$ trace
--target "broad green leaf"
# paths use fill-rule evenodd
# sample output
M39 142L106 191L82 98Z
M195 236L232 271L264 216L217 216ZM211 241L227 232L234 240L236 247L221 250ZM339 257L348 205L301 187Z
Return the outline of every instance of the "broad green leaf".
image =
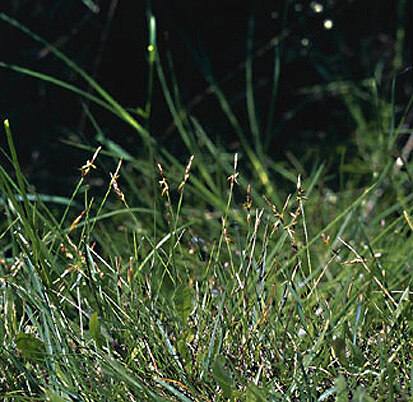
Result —
M363 387L359 386L354 393L354 395L352 401L355 402L374 402L375 400L366 393Z
M177 348L182 360L186 361L190 356L188 347L187 346L185 341L181 339L177 343Z
M192 312L194 304L194 293L192 288L181 283L176 289L173 298L174 305L177 313L181 319L183 323L186 323L191 312Z
M182 362L184 366L186 371L188 372L191 370L192 364L191 355L188 347L186 343L183 339L180 339L177 343L177 349L179 353Z
M89 330L92 337L95 341L98 347L102 346L103 341L103 337L101 332L100 321L99 317L97 312L94 312L90 318L89 325Z
M341 337L337 337L333 342L333 349L335 354L339 361L343 366L347 366L348 364L348 360L346 356L346 346L344 338Z
M351 348L351 359L353 364L359 367L363 367L366 362L366 359L361 349L356 345L352 345Z
M15 341L17 348L22 354L26 358L33 361L38 362L44 360L46 356L46 352L44 343L33 335L24 333L20 333L16 335Z
M348 402L348 394L347 385L345 379L345 378L341 373L336 380L335 382L335 386L337 391L335 399L335 402Z
M223 355L218 355L215 360L212 366L212 374L214 378L221 388L225 398L231 398L233 394L233 389L234 387L233 380L229 373L225 367L225 359Z
M246 394L246 400L249 402L267 402L270 398L269 399L269 394L267 390L259 387L252 383L248 386Z

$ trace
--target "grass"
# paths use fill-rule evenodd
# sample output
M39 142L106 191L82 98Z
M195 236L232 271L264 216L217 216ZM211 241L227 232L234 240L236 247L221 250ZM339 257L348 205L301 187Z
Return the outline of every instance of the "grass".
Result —
M155 18L148 12L150 32L148 102L136 114L123 107L67 56L9 17L0 13L0 18L43 44L96 91L93 95L59 79L1 61L0 66L58 85L103 107L135 129L145 147L142 155L136 158L106 136L86 104L85 111L101 145L73 144L89 153L73 191L67 198L37 195L22 174L13 140L12 122L3 121L9 150L2 150L8 165L0 168L1 220L0 393L5 400L236 400L257 401L280 400L411 400L413 390L411 280L413 214L412 167L405 158L395 163L391 155L403 133L405 119L412 103L396 108L395 93L397 74L391 95L380 93L373 78L361 86L335 81L313 91L336 89L356 124L356 152L349 156L344 149L335 169L321 163L310 166L292 158L289 162L273 161L262 145L265 141L254 97L253 72L253 17L249 25L245 88L249 125L254 145L231 107L231 103L206 64L204 74L241 143L236 154L212 140L198 119L183 106L171 64L167 72L156 46ZM174 155L150 135L153 80L158 79L188 160ZM278 85L280 51L275 49L274 96ZM101 177L107 185L106 193L99 194L91 179ZM270 111L266 127L275 124ZM366 104L373 113L365 113Z

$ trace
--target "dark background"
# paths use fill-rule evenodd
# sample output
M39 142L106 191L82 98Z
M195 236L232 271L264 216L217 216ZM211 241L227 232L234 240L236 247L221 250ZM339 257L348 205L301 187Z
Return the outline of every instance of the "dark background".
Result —
M195 51L207 56L215 76L222 86L243 126L248 129L245 104L245 62L248 21L253 12L255 17L254 50L264 46L274 37L288 31L287 37L279 49L281 56L281 75L271 139L266 145L268 153L282 159L288 150L300 158L308 154L334 157L336 148L341 144L351 146L354 125L339 96L334 91L316 91L312 86L325 84L340 79L359 84L365 78L378 77L381 95L389 97L391 80L394 73L394 50L397 27L401 18L407 28L402 69L411 65L412 1L364 0L320 1L324 8L323 13L315 13L311 1L178 1L153 0L151 9L157 20L159 49L165 62L168 52L172 57L183 104L191 105L191 112L199 118L211 137L224 143L228 149L236 149L237 140L215 98L206 91L208 86L199 66L205 66L205 58L199 64L193 56ZM147 57L148 31L146 15L147 6L144 1L120 0L94 1L100 8L93 12L80 0L49 1L3 0L0 9L55 45L90 74L123 105L134 108L145 105L147 86ZM85 118L78 97L52 85L0 68L0 115L10 120L24 170L39 191L66 194L88 154L80 152L61 142L63 138L96 145L95 132ZM45 73L87 88L72 72L38 43L0 20L0 60ZM183 157L179 142L160 88L156 83L150 132L162 143ZM254 66L255 96L263 127L270 97L270 80L275 52L272 48L256 58ZM92 111L108 136L138 155L142 147L139 139L132 130L101 109L92 107ZM411 95L411 73L401 76L396 99L402 104ZM325 19L332 19L334 29L326 30L322 24Z

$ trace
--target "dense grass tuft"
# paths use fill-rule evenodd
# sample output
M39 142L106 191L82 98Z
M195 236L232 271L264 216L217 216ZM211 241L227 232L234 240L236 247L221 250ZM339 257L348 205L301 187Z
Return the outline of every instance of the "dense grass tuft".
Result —
M173 77L169 83L156 43L154 17L149 14L149 88L156 73L185 151L178 157L152 137L150 130L152 91L148 91L148 104L136 114L124 108L65 55L6 15L0 13L0 18L39 41L75 72L95 91L94 95L44 74L1 63L5 67L65 87L108 110L136 130L145 152L135 157L105 134L88 106L84 107L100 145L75 145L90 154L68 199L41 195L32 190L21 171L9 121L3 122L9 150L2 150L8 165L0 168L1 205L0 260L0 394L7 400L236 400L257 401L280 400L409 400L413 389L411 297L413 249L412 167L401 148L396 162L392 156L405 129L404 122L412 102L396 111L394 97L379 93L373 80L369 89L332 83L355 121L357 139L350 159L344 152L334 167L321 163L303 164L292 156L288 161L275 161L266 153L254 99L252 42L249 38L246 68L247 111L253 142L232 110L229 100L211 74L205 75L240 142L237 154L213 141L198 119L181 105ZM360 91L368 94L372 104L382 112L366 117ZM105 183L105 192L94 184L99 180Z

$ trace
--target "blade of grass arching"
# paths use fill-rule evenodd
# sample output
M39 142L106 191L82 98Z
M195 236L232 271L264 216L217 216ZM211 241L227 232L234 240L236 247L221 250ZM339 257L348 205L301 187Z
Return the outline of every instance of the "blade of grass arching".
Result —
M129 155L123 157L119 154L117 150L118 150L117 145L116 143L113 143L113 151L101 149L100 154L107 156L111 158L116 159L122 158L123 160L131 163L135 163L133 167L139 167L139 166L136 162L136 158L125 152L123 155ZM87 151L92 152L96 150L96 148L89 145L79 143L69 140L61 140L62 143L69 145L75 148ZM110 146L112 149L112 142L107 142L107 144L111 144Z
M170 77L171 92L173 96L173 100L177 110L179 118L182 123L188 131L187 122L187 115L188 115L187 111L182 104L181 99L181 92L179 88L178 81L175 70L175 68L171 51L168 47L165 51L166 55L165 55L168 68L169 77Z
M103 145L116 156L116 160L120 158L127 160L134 160L134 158L123 148L114 141L107 138L96 120L91 112L89 108L86 104L82 102L83 110L86 116L89 120L96 132L96 140Z
M7 235L7 233L11 232L11 231L16 224L18 223L19 219L17 216L14 220L11 220L9 217L9 223L7 226L0 235L0 240ZM6 214L9 215L9 212L7 207L6 205L5 211L6 209ZM17 253L13 253L14 256ZM14 239L13 235L12 238Z
M118 4L118 0L110 0L107 8L107 12L100 30L99 35L99 39L96 47L93 52L89 55L93 60L90 68L91 72L90 74L91 78L96 79L103 57L108 40L109 36L110 28L114 18ZM85 126L85 118L84 114L81 114L77 129L78 132L84 132ZM89 84L87 87L87 92L91 92L92 89ZM58 47L62 48L61 43Z
M131 212L135 212L147 214L159 214L159 212L149 208L132 207L134 208L129 208L129 210L123 209L117 209L113 211L90 218L89 219L89 224L92 223L98 222L107 219L112 218L112 217L124 214L128 214ZM87 224L83 221L77 224L76 223L76 228L81 228ZM63 229L63 233L68 233L72 230L74 230L69 226L67 226L67 227Z
M164 97L179 133L186 146L191 154L195 154L196 157L199 153L194 149L194 144L186 129L183 124L183 121L177 109L178 105L176 105L173 99L167 83L163 68L161 59L159 54L156 54L156 66L159 82L161 85Z
M276 173L277 173L282 177L291 182L295 184L296 182L297 177L295 172L293 172L282 165L280 163L274 162L269 168L270 172L272 170Z
M270 145L272 134L272 130L274 118L275 107L277 98L281 67L281 54L280 56L281 50L280 51L281 44L275 46L274 51L274 66L272 80L271 95L267 119L267 123L265 131L265 137L264 146L266 149Z
M5 63L0 61L0 68L3 68L18 72L18 73L32 77L52 84L70 91L82 97L91 101L104 108L108 110L115 115L122 117L115 109L111 107L111 105L95 96L71 84L48 75L29 69L23 67Z
M104 146L115 155L117 159L121 158L125 160L135 160L130 153L129 153L122 147L114 141L106 137L103 131L94 117L90 110L86 105L82 103L83 108L84 112L88 118L96 132L96 136L95 139Z
M93 13L95 14L99 13L100 9L100 8L94 1L90 0L82 0L82 1L87 8Z
M260 132L255 106L253 82L253 42L255 19L254 10L250 16L248 24L247 43L246 73L246 93L247 109L249 121L250 128L254 141L256 152L261 156L263 155L262 146L262 142L260 138Z
M310 183L306 189L305 187L305 192L307 196L310 196L311 195L313 190L317 184L323 171L324 171L325 166L322 162L310 179L307 180L311 180Z
M32 202L36 201L44 203L54 204L61 205L69 205L71 204L71 200L67 197L51 195L47 194L27 194L27 197L28 201ZM5 205L6 201L4 197L0 195L0 205ZM19 194L15 194L16 199L19 201L23 201L23 197ZM74 202L73 206L79 208L79 204Z
M16 20L10 17L4 13L0 11L0 19L24 33L36 41L43 44L46 47L59 59L65 63L68 67L74 71L88 83L116 112L120 117L135 129L148 144L153 140L149 133L113 98L89 75L74 62L55 47L23 25Z
M271 95L267 118L267 123L265 131L265 139L264 146L266 150L269 146L273 135L272 131L273 129L273 124L275 108L279 86L281 67L282 40L280 40L274 44L274 66L272 78ZM284 7L282 13L282 32L286 32L288 12L289 10L289 2L284 2ZM288 36L288 33L284 38Z
M387 147L388 151L391 151L397 138L396 138L395 134L396 116L396 112L395 107L396 109L395 100L396 87L397 75L397 71L392 78L391 95L390 104L391 109L390 124L390 128L388 139L388 145Z
M150 10L147 10L147 19L149 34L149 43L147 48L148 54L148 61L147 96L145 105L145 109L143 115L146 121L145 124L146 129L148 129L152 108L153 95L154 73L155 60L156 50L156 21ZM139 108L138 111L139 114Z
M408 12L407 9L407 0L402 0L397 3L397 17L396 40L394 45L394 49L393 68L396 73L401 67L403 63L403 57L405 42L406 24Z
M16 175L18 187L19 187L21 198L22 196L24 208L26 213L26 217L29 218L30 214L30 206L26 191L26 187L24 182L23 177L18 160L17 155L12 136L10 128L10 124L8 120L4 120L4 125L8 144L11 155L12 164Z

